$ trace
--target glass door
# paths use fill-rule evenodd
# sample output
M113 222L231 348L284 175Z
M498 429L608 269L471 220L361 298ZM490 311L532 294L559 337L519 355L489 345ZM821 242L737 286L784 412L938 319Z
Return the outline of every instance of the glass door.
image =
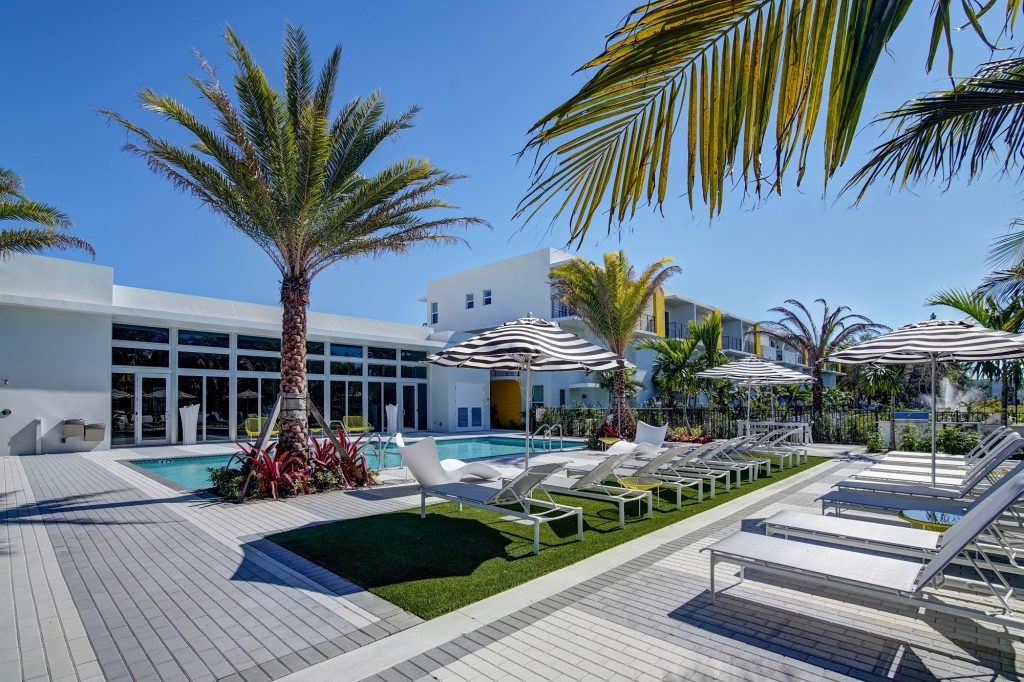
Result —
M135 393L136 397L135 403L138 407L135 429L136 442L149 444L164 442L169 442L168 423L168 397L167 392L168 376L159 375L136 375Z
M131 373L114 372L112 376L111 405L111 445L133 445L136 441L136 402L135 375Z
M401 427L403 431L411 431L417 429L417 415L416 384L402 384L402 410Z

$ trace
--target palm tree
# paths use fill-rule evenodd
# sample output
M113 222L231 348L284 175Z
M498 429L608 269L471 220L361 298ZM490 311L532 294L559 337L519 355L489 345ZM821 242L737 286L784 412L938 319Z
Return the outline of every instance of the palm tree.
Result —
M95 257L94 249L87 241L62 231L71 227L71 222L67 215L55 207L29 199L24 196L22 178L9 169L0 168L0 221L8 220L29 223L30 227L0 230L0 259L4 259L15 253L33 253L49 248L82 250Z
M654 382L659 385L674 399L675 394L682 393L685 408L690 407L690 401L708 381L695 376L700 372L728 362L728 357L717 347L722 332L721 315L716 311L700 322L692 320L688 321L688 334L686 339L668 338L646 338L636 345L637 350L654 350L657 354L653 367ZM688 425L688 415L684 408L684 424Z
M638 275L622 250L605 253L602 266L577 256L551 269L551 284L559 299L572 310L611 351L624 356L655 294L667 279L681 271L678 266L668 266L674 259L667 257L648 265ZM614 415L617 427L621 430L624 416L631 418L625 394L625 371L615 371L614 387L609 404L608 415Z
M1004 304L982 292L950 289L936 293L926 301L930 305L950 307L968 316L980 325L987 328L1019 334L1024 332L1024 306L1019 298ZM1001 401L1002 421L1005 426L1008 422L1008 390L1011 373L1020 374L1020 361L1011 361L1003 360L998 363L991 361L974 363L975 374L991 379L1000 378L1002 386L1001 391Z
M124 149L141 157L154 172L167 178L178 189L193 196L255 242L280 270L282 314L280 448L303 453L307 449L306 380L306 318L311 280L329 266L343 260L389 253L404 253L420 242L447 244L464 241L451 234L451 228L483 223L480 219L460 217L423 217L425 213L456 208L434 194L459 179L423 159L409 158L391 162L374 173L361 170L369 157L386 141L412 126L417 107L387 119L381 94L351 100L331 115L342 48L336 46L315 78L308 41L302 29L288 25L283 48L284 92L277 91L237 35L228 27L224 34L235 68L232 99L205 58L198 57L206 78L190 78L200 98L210 105L215 116L212 128L179 101L147 89L138 93L143 108L175 124L174 134L191 140L182 146L160 137L112 111L102 112L133 136Z
M869 364L863 367L859 375L860 383L867 394L874 396L887 396L890 401L889 436L888 440L890 449L894 448L896 443L895 420L896 403L897 397L903 389L903 382L907 365L891 365Z
M685 193L691 205L703 200L711 217L720 212L727 196L740 183L744 196L782 194L787 173L803 181L812 144L821 143L826 183L847 160L879 58L906 17L913 0L861 0L837 3L832 0L652 0L638 4L609 36L603 52L581 66L592 75L575 94L534 123L524 152L535 155L534 180L517 213L530 219L550 203L556 216L568 211L571 242L583 240L595 216L606 213L608 230L632 217L641 202L661 208L667 196ZM980 172L979 159L1002 156L1010 166L1016 165L1024 146L1023 75L1016 59L982 66L975 75L950 89L912 101L881 120L908 122L893 130L892 141L878 148L859 180L875 180L875 168L893 172L886 177L897 183L966 170L972 178ZM982 22L1007 37L1022 8L1020 1L999 3L976 0L918 0L931 6L933 21L925 69L931 71L943 44L952 70L953 36L959 26L968 27L992 47ZM673 152L684 155L685 183L670 192L669 176Z
M812 314L803 303L794 299L787 300L783 306L775 307L769 311L782 315L781 320L760 322L762 333L787 345L804 355L806 364L810 366L812 379L812 410L816 415L822 410L822 375L824 358L860 337L890 330L886 326L874 322L865 316L851 313L849 307L841 305L831 310L826 300L818 298L814 301L822 305L823 310L820 322L816 322Z

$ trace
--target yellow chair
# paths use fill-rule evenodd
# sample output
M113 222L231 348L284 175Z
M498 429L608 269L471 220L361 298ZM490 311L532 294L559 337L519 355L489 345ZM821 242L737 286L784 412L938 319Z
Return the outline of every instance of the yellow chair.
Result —
M372 431L374 427L363 416L344 416L342 421L345 431L349 433L363 433Z
M259 436L264 424L266 423L267 417L249 417L245 419L244 427L246 434L249 438L255 438ZM274 436L278 435L278 430L276 427L271 430L271 435Z

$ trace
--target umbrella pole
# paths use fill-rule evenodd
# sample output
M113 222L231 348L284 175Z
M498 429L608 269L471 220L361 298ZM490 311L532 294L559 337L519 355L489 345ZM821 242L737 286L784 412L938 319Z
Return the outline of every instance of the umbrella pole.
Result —
M932 456L931 469L932 485L936 485L936 413L937 407L936 384L936 366L937 364L936 357L932 354L931 363L932 404L931 425L931 452Z
M747 399L746 432L749 436L752 430L750 422L751 416L751 387L748 383Z
M525 468L529 468L530 464L530 416L532 405L532 370L529 358L526 364L526 374L524 404L525 402L524 419L524 425L525 433L524 446Z

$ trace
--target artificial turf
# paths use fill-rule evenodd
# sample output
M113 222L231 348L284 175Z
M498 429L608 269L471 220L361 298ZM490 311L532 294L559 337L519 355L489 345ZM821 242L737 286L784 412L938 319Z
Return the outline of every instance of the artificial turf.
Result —
M721 485L713 501L706 493L704 503L697 503L695 490L685 492L682 509L675 509L675 490L665 489L656 500L653 520L637 514L637 505L627 505L626 528L619 530L616 505L589 499L553 495L560 503L584 508L584 540L577 541L575 517L542 526L540 555L532 555L532 526L503 521L499 514L466 506L460 513L454 503L428 505L426 519L419 519L419 508L301 528L269 536L272 541L426 620L436 617L528 581L781 480L829 459L811 456L807 464L779 471L726 493Z

